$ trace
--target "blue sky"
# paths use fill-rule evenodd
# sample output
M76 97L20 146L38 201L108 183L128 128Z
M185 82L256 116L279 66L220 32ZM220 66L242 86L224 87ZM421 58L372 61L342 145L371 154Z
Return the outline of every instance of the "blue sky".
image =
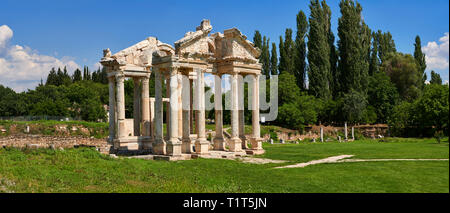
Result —
M202 19L210 19L215 33L236 26L251 40L256 29L278 44L280 34L283 35L286 28L292 28L295 32L295 17L299 10L303 10L309 16L309 1L281 1L259 0L237 1L233 0L221 1L175 1L140 1L136 0L126 1L36 1L2 0L0 5L0 84L6 85L19 91L36 86L42 76L45 80L49 67L67 65L69 70L86 65L92 68L102 57L102 49L110 48L113 53L142 40L149 36L154 36L166 43L172 44L188 31L194 31ZM393 1L383 0L359 0L363 7L363 18L372 30L391 31L399 52L413 53L414 49L413 45L415 36L420 35L423 45L430 54L433 69L439 72L444 80L448 80L448 59L449 0L422 1L414 0L397 0ZM340 16L338 0L327 1L332 10L332 30L337 33L337 23Z

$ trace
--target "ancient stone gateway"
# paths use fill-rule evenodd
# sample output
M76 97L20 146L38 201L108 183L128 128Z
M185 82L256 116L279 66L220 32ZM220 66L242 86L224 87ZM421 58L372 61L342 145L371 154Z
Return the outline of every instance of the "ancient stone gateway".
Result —
M205 155L209 153L210 142L206 139L205 116L205 107L204 74L208 73L220 77L225 74L230 75L231 95L231 140L225 140L223 134L222 92L221 81L216 78L214 87L215 111L215 123L216 129L213 146L215 150L224 150L228 141L229 152L240 152L245 151L249 154L260 154L264 152L261 146L259 108L259 77L261 73L261 65L257 59L260 55L260 51L236 28L226 30L222 33L208 34L213 30L209 20L203 20L194 32L189 32L181 39L175 42L175 48L168 44L160 42L154 37L150 37L132 46L112 55L109 49L104 50L103 57L100 62L107 70L109 81L109 136L108 141L112 146L114 152L121 151L146 151L155 155L180 156L184 153L194 153L198 155ZM244 123L243 108L238 107L238 103L243 94L240 90L240 80L242 76L249 76L253 84L252 109L252 124L253 130L251 139L244 136ZM125 119L125 105L124 78L132 78L134 82L134 105L133 119ZM152 71L155 77L155 98L149 97L149 81ZM163 108L166 104L166 124L167 134L163 135ZM244 140L251 141L252 149L248 148ZM166 88L166 98L163 98L163 83ZM195 120L195 133L193 130Z

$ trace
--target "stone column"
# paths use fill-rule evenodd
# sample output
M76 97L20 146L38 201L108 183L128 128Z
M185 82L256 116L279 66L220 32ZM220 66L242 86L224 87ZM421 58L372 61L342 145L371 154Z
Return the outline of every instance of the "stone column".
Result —
M142 92L141 90L142 96L141 104L142 110L142 136L150 136L150 131L151 126L150 121L150 107L149 88L149 77L146 77L142 79Z
M166 135L165 137L169 139L170 137L170 102L171 101L167 102L166 103ZM165 76L165 80L166 84L165 83L166 89L166 98L169 98L170 101L170 78L170 76Z
M165 155L166 153L166 144L163 137L163 111L162 90L162 74L160 70L156 69L155 76L155 107L154 128L155 133L154 137L153 148L153 153L159 155Z
M320 141L323 142L324 142L323 133L323 128L321 125L320 130Z
M231 108L232 106L231 113L231 137L232 137L229 143L230 149L230 151L235 152L243 151L242 150L241 140L239 137L239 118L238 97L238 74L235 73L230 76L231 90Z
M260 136L260 126L259 97L259 75L254 75L252 77L253 83L253 87L252 108L252 135L253 137L251 142L252 144L252 150L258 150L260 153L262 149L262 140Z
M184 126L183 121L182 98L182 84L183 86L182 79L183 75L182 74L178 74L177 82L178 82L177 92L178 102L178 117L177 115L178 121L178 135L180 140L183 134L183 128Z
M140 136L140 126L141 120L140 116L141 112L140 105L140 98L141 100L140 93L141 93L140 88L140 79L138 78L133 78L134 86L133 105L133 116L134 126L133 128L134 132L134 136Z
M352 140L355 140L354 133L354 127L352 126L351 132L352 136Z
M247 141L245 135L245 126L244 107L245 109L244 102L244 95L245 97L244 90L244 86L243 77L239 75L238 76L238 103L239 115L238 113L239 121L239 137L241 140L242 149L246 149L248 148Z
M115 89L114 83L115 83L114 77L110 77L108 78L109 84L109 140L108 140L110 144L113 144L113 141L116 135L115 128L116 123L115 118L115 93L114 89Z
M117 100L117 105L116 103L117 109L117 113L118 133L118 138L121 138L126 137L126 133L125 112L125 102L124 83L124 78L126 78L122 75L117 75L116 78L116 86L117 94L116 92Z
M183 124L182 133L182 153L192 153L193 151L193 145L194 145L190 138L191 128L191 114L190 116L191 108L191 91L190 82L189 78L186 76L182 78L183 85L182 88L182 116L183 114L182 120Z
M154 129L155 125L155 98L149 98L150 102L149 100L150 112L150 134L152 139L154 139L155 135L155 127Z
M169 79L170 83L170 92L169 90L170 97L170 101L169 105L170 107L168 110L170 114L170 122L168 126L170 126L169 131L169 139L167 142L167 155L176 156L181 156L181 143L178 137L178 112L179 108L178 101L178 72L177 68L172 68Z
M223 120L222 99L222 92L221 77L222 76L219 75L215 76L215 82L214 86L215 90L214 98L215 106L215 136L213 140L214 142L214 150L225 150L225 142L223 136Z
M344 140L347 141L348 139L347 127L347 123L345 121L345 123L344 126L345 124L344 129L344 136L345 136Z
M208 154L209 144L209 143L206 139L205 118L205 104L204 83L204 70L198 69L196 69L197 75L197 84L196 89L198 101L197 102L198 106L197 115L197 122L196 124L198 131L197 139L195 143L195 150L197 154Z
M190 92L189 90L190 96L190 125L189 123L190 127L190 130L193 135L195 133L194 128L194 119L193 102L193 81L192 79L188 80L190 81Z

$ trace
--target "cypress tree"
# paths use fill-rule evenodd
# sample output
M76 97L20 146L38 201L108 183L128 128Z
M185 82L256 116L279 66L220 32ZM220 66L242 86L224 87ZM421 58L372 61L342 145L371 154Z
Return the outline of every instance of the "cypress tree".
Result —
M294 74L294 42L292 39L292 29L288 28L287 28L285 32L285 39L283 47L284 47L285 59L285 69L288 73L293 74Z
M262 37L259 31L257 30L256 29L253 39L254 46L260 48L258 49L262 49Z
M330 78L330 54L329 39L327 33L328 26L325 24L327 20L325 13L318 0L311 0L310 5L309 30L309 35L307 44L308 46L308 52L307 56L309 64L308 68L309 90L310 94L316 97L324 99L329 99L331 95L329 80Z
M435 72L432 69L431 73L431 77L430 84L437 84L442 85L442 79L439 74Z
M278 57L276 48L277 48L275 43L273 41L272 45L270 65L271 66L270 71L271 71L271 75L278 75L278 60L277 56Z
M279 75L286 71L286 57L283 38L281 35L279 38L280 39L279 44L280 58L278 67Z
M72 80L74 83L82 80L82 76L81 71L77 68L74 72L72 78Z
M424 85L425 82L427 77L425 72L426 66L425 54L422 52L421 45L421 40L419 36L417 35L415 39L415 45L414 43L415 48L414 55L415 61L416 59L417 67L419 68L419 72L420 72L422 76L422 81Z
M261 50L260 63L262 63L262 74L268 76L270 75L270 60L269 43L269 39L266 38L266 36L264 36L263 39L262 49Z
M297 23L297 32L295 40L295 47L294 70L294 74L296 78L297 84L300 89L305 90L306 70L306 44L305 40L308 28L308 23L306 19L306 16L303 11L299 11L296 21Z

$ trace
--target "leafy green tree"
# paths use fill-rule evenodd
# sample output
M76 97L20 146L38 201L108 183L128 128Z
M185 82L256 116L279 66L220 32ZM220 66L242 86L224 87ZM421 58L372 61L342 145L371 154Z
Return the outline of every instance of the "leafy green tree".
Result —
M308 70L309 88L310 94L318 98L327 99L331 98L330 80L331 78L330 52L328 30L329 28L327 15L324 10L326 10L320 4L318 0L311 0L310 4L309 31L309 35L307 44L308 46L308 52L307 56L309 64Z
M266 38L266 36L264 36L263 39L263 43L261 51L261 55L259 60L262 64L262 74L268 76L270 76L270 60L269 43L270 39Z
M425 72L426 66L425 54L422 51L421 40L419 36L417 35L415 39L415 43L414 46L415 48L414 53L414 57L416 61L419 72L421 74L422 78L422 85L423 87L427 78Z
M411 102L420 97L421 92L422 80L422 75L417 67L415 60L412 55L408 54L396 53L390 53L386 58L382 66L382 70L389 76L391 80L395 85L402 99Z
M368 58L369 53L368 52L370 45L370 31L361 18L362 7L359 3L352 0L341 0L340 5L339 3L342 16L339 18L338 33L340 39L338 42L338 46L340 57L338 68L341 85L340 90L341 93L347 93L353 90L357 91L364 96L367 94L368 78L368 71L369 67Z
M260 49L262 49L262 37L259 31L257 30L256 29L253 39L254 46Z
M388 118L391 114L394 107L398 104L399 100L399 95L395 86L390 80L390 78L383 72L376 72L369 78L368 99L369 105L374 107L374 110L377 116L377 121L380 123L387 123Z
M271 54L270 67L271 75L278 75L278 57L276 48L277 48L275 43L273 41L272 46Z
M369 75L372 76L379 71L380 63L379 59L378 58L378 49L379 43L377 39L376 33L372 33L372 46L370 55L369 70Z
M82 76L81 71L77 68L74 72L72 78L73 83L78 82L82 80Z
M308 23L306 17L306 16L302 10L298 12L296 22L297 20L297 31L295 40L294 63L294 76L295 74L297 80L297 84L301 90L305 90L306 88L305 82L306 78L306 65L307 67L306 58L306 42L305 40L307 35L308 27Z
M54 68L52 68L47 77L46 84L47 85L57 85L58 83L57 74Z
M415 102L415 110L414 114L416 118L416 125L421 129L425 129L432 127L436 131L440 131L444 130L448 136L449 112L449 87L445 85L431 84L425 86L423 95L420 99ZM434 132L432 133L428 133L427 136L431 136ZM427 132L421 131L425 134Z
M442 80L439 74L435 72L432 69L431 73L431 77L430 84L436 84L440 85L442 84Z
M382 63L384 63L385 60L388 55L392 53L396 53L396 48L395 43L390 32L382 33L381 30L378 30L376 34L376 37L378 45L378 55L381 62Z
M285 104L286 103L291 103L297 99L300 95L300 89L297 85L296 83L296 79L294 75L286 72L279 74L278 79L279 83L278 86L279 106L281 106Z
M288 28L285 32L285 35L284 42L282 37L280 35L280 45L279 43L280 49L280 58L279 69L279 73L287 72L293 74L294 70L294 58L293 60L294 54L294 43L292 39L292 29Z
M351 122L349 123L354 123L363 122L364 114L368 103L367 102L366 96L362 93L353 89L351 89L348 93L344 94L343 99L343 112L344 118L345 120Z

